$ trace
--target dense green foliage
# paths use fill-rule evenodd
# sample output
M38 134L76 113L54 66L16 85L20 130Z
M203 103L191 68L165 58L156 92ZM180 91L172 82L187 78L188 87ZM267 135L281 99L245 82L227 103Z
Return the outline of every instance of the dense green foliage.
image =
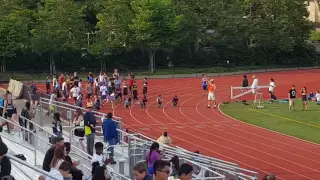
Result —
M49 70L49 65L58 69L81 69L85 70L100 69L102 63L104 68L118 67L123 68L163 66L167 66L170 61L176 66L187 65L203 65L224 64L228 61L237 66L247 65L291 65L296 66L313 65L317 57L313 47L308 44L313 24L307 20L308 13L304 0L199 0L195 1L183 0L0 0L0 58L8 69L36 69ZM318 34L312 32L311 39L318 41Z

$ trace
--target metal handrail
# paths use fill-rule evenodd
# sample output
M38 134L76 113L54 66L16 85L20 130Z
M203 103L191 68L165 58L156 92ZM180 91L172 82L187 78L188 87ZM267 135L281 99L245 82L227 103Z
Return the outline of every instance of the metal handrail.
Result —
M18 158L8 154L4 155L9 158L9 159L19 163L20 164L21 164L28 167L29 168L47 177L49 177L55 180L60 180L55 177L50 175L48 172L36 167L37 166L33 166Z
M69 109L73 111L75 111L75 109L71 109L75 107L76 107L84 111L86 111L86 109L84 108L75 106L71 104L66 103L59 101L52 100L52 101L56 106ZM46 98L40 97L40 101L41 101L46 104L50 105L50 99ZM95 113L95 114L99 114L102 117L106 116L106 114L98 111L91 111ZM121 120L122 118L116 116L112 116L116 119L117 119ZM61 104L61 105L57 105L57 104ZM63 105L65 105L65 106L60 106ZM66 106L67 106L68 107L64 107ZM45 102L46 101L48 102Z

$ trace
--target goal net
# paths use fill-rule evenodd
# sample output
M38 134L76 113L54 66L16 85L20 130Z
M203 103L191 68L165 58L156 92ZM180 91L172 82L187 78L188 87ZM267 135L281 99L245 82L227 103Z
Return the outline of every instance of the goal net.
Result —
M232 86L231 87L231 98L232 100L237 99L253 99L252 91L251 87ZM268 90L269 86L258 86L257 92L261 93L265 96L268 96Z

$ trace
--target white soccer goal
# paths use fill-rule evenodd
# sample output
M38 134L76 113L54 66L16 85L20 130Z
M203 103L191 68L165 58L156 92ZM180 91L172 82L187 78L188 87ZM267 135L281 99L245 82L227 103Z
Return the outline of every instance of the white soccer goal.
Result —
M243 87L231 86L231 98L232 100L241 97L250 93L252 93L252 91L251 87ZM260 92L260 91L264 91L270 87L268 86L258 86L258 87L257 91Z

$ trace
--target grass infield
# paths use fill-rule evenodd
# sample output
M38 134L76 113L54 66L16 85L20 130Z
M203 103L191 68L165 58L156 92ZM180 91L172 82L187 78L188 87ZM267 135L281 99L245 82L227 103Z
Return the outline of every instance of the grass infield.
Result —
M320 105L316 105L316 103L309 101L308 104L308 111L302 111L302 102L297 100L296 105L296 111L288 111L288 103L273 103L275 104L264 103L265 109L253 109L252 102L247 103L251 105L245 105L241 102L232 102L228 104L222 104L220 107L223 112L228 115L241 121L275 131L299 138L320 144Z

